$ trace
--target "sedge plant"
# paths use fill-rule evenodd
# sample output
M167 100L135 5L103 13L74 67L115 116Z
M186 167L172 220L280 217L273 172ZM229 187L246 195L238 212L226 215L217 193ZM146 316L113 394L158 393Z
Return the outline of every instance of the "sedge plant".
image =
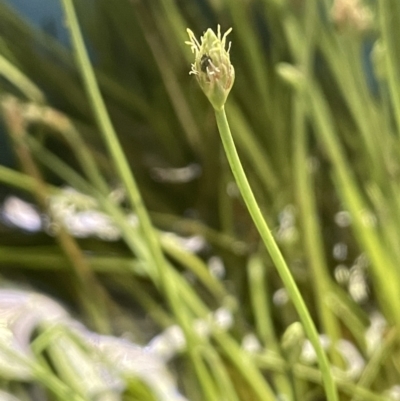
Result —
M306 305L287 264L262 214L238 155L229 125L225 110L225 103L235 80L235 71L230 59L230 51L231 43L227 44L227 36L233 28L229 28L222 37L219 24L216 34L211 28L206 31L199 42L191 30L187 29L190 41L185 42L190 46L195 58L192 64L190 74L194 75L201 88L213 107L219 132L228 161L237 185L253 221L260 235L297 311L306 334L315 350L322 376L327 399L331 401L338 400L338 395L328 359L321 345L317 331Z

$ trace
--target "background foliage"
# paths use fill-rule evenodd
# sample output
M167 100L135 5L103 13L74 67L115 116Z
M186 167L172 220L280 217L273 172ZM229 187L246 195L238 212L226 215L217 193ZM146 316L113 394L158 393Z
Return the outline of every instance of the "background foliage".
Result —
M187 26L199 35L209 27L233 28L231 57L237 77L227 105L227 113L238 149L256 196L302 292L320 333L331 339L326 348L332 364L341 399L382 400L398 397L400 306L398 291L400 268L399 139L400 127L399 44L396 40L400 17L400 6L395 0L359 1L307 1L251 0L246 1L100 0L74 3L96 78L90 82L91 65L80 62L76 40L67 47L23 21L6 3L0 3L0 82L3 130L0 173L3 199L14 193L36 204L41 211L44 230L30 235L11 226L3 205L3 220L0 231L0 259L2 287L16 286L44 292L60 300L93 331L125 337L141 345L172 324L179 324L186 337L186 347L172 363L182 393L190 400L273 400L278 393L290 400L321 400L325 397L316 363L301 351L305 339L294 310L248 216L223 155L211 107L188 73L193 57L185 43ZM101 211L102 223L90 236L72 230L67 212ZM230 330L209 324L209 337L200 337L194 324L219 309L234 316ZM51 351L45 346L35 353L50 378L54 376L85 399L92 397L76 387L48 359ZM156 397L155 390L135 383L112 394L127 400ZM35 399L29 387L5 376L2 387L24 399ZM47 382L36 378L48 399L64 397ZM115 132L132 173L126 170L114 136ZM65 25L77 36L80 29L66 16ZM43 328L32 334L32 341L44 335L54 338ZM128 184L130 179L139 190L140 196ZM60 190L67 185L80 193Z

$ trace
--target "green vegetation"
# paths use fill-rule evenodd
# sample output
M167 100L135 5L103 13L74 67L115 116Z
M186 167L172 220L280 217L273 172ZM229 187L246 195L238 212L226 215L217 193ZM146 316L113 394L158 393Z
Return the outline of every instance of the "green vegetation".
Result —
M171 400L210 401L395 400L399 398L400 358L400 245L400 45L395 38L400 21L400 6L396 0L253 0L245 1L99 0L95 3L61 0L71 41L71 50L24 21L0 2L0 98L1 120L16 162L13 168L0 164L1 193L15 193L36 205L45 217L45 230L32 236L0 222L0 310L5 321L0 325L0 396L29 400L39 393L43 400ZM78 328L62 307L45 297L30 295L31 291L50 294L91 331ZM201 50L187 46L187 27L191 42L202 35L209 43ZM215 36L217 22L229 36ZM113 379L104 379L100 366L104 365ZM132 343L149 347L133 353ZM222 39L224 46L215 50L216 39ZM207 86L220 78L223 86ZM6 289L23 287L24 291L10 292ZM89 231L94 218L99 224ZM21 327L28 339L17 333ZM77 215L86 217L77 224Z

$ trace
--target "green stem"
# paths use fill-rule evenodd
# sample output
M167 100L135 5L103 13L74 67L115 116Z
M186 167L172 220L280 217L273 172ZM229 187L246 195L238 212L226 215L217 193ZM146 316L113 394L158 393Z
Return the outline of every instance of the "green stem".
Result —
M3 342L0 342L0 352L15 364L23 367L29 370L32 376L32 380L35 380L41 384L54 394L56 399L66 401L88 401L84 397L79 394L76 390L71 388L56 376L53 372L49 371L46 367L39 363L34 359L16 351L16 350Z
M398 62L396 58L397 51L395 35L393 35L393 27L390 21L393 19L393 6L386 0L380 0L378 3L379 7L379 11L381 34L385 46L384 59L388 84L388 88L393 105L394 116L399 133L400 131L400 92L399 88L400 80L398 73Z
M159 273L161 283L164 270L162 267L163 263L162 256L160 257L161 249L153 230L151 222L141 196L137 185L112 124L98 86L94 72L84 45L82 36L73 4L71 0L63 0L64 9L69 28L77 62L86 91L99 129L107 146L109 152L115 165L117 172L124 184L128 197L138 216L143 234L147 240L149 247L152 251L153 257L157 260L157 264L160 269Z
M318 333L303 299L291 273L281 253L261 212L250 186L236 150L225 113L225 109L215 110L217 123L225 151L234 176L237 184L252 218L267 249L273 261L303 324L306 333L315 350L323 379L324 385L328 401L338 401L338 396L336 386L333 380L328 360L319 340Z
M315 192L311 175L307 168L307 159L308 155L307 148L307 140L304 98L301 94L297 93L294 99L294 105L293 132L295 133L293 143L294 153L293 151L294 168L295 188L300 215L300 219L302 226L302 235L304 247L307 254L312 280L315 296L320 301L316 304L322 330L330 337L333 345L340 339L340 333L338 325L334 315L325 301L332 289L328 268L324 251L324 246L322 238L315 196ZM334 350L334 345L331 353L332 362L338 366L341 366L341 359Z
M145 206L136 181L130 169L129 165L110 119L85 47L72 0L63 0L66 19L69 27L77 64L98 126L114 163L118 174L124 184L128 198L138 217L142 234L145 239L149 252L149 262L155 266L157 271L157 278L156 283L165 295L174 314L186 337L188 353L196 371L198 379L202 382L204 390L208 390L208 383L203 381L205 368L204 362L197 355L194 348L196 341L196 337L191 326L191 316L180 298L172 275L174 271L170 267L164 257L158 237L153 227L147 210Z
M320 300L317 304L317 309L322 331L326 333L334 345L340 336L339 328L334 315L327 305L325 300L331 289L331 283L324 250L324 244L322 239L314 188L313 178L307 166L309 154L305 99L303 94L299 91L294 91L293 96L293 173L295 192L298 203L302 232L301 236L309 263L316 299ZM304 26L304 40L300 40L302 31L298 21L292 16L286 17L285 29L295 60L306 77L313 75L313 69L318 16L318 6L314 0L308 0L305 5ZM331 346L331 360L336 365L341 367L341 359Z
M400 317L397 312L400 308L400 300L398 296L398 284L400 276L396 263L390 253L390 249L383 244L377 228L370 224L366 223L366 217L368 213L367 203L358 187L350 164L344 156L345 153L337 139L337 134L334 129L333 116L320 89L310 80L306 85L308 93L307 103L311 110L312 122L316 132L324 145L325 149L335 168L334 179L339 195L350 212L354 222L354 231L359 241L363 246L371 262L371 270L376 288L377 297L391 324L396 324L400 329Z
M346 378L341 374L335 374L334 377L338 388L344 393L350 396L357 396L364 401L391 401L390 397L385 395L377 394L359 385L355 384L347 378ZM260 368L267 369L276 372L284 372L287 368L287 363L276 354L268 351L266 353L254 356L254 360ZM321 372L315 368L304 364L296 363L293 367L293 372L296 378L305 381L315 383L321 383Z
M227 371L226 367L218 354L214 349L208 348L203 351L205 359L214 377L215 382L217 383L219 390L219 394L221 398L223 394L224 398L231 401L240 401L238 395L232 382L232 377L230 377Z
M40 103L44 103L45 99L44 95L40 89L17 67L7 59L7 58L0 54L0 74L2 75L14 85L29 99Z
M256 328L259 337L262 341L264 346L281 356L281 352L274 328L270 299L265 279L265 268L259 255L253 255L248 262L248 277L251 301ZM283 374L274 374L274 380L276 387L280 394L285 394L288 400L293 400L294 396L287 372Z

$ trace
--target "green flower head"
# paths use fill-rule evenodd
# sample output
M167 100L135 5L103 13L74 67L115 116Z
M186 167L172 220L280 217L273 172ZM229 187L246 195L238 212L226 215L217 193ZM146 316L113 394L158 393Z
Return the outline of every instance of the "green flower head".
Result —
M190 74L195 75L200 86L214 108L218 110L222 108L233 85L235 74L234 69L231 63L229 54L231 42L226 50L226 38L233 28L228 29L221 39L221 32L219 24L218 26L217 35L212 29L208 29L200 39L200 44L191 29L187 29L190 40L185 43L191 46L192 51L195 55L195 60L191 67Z

